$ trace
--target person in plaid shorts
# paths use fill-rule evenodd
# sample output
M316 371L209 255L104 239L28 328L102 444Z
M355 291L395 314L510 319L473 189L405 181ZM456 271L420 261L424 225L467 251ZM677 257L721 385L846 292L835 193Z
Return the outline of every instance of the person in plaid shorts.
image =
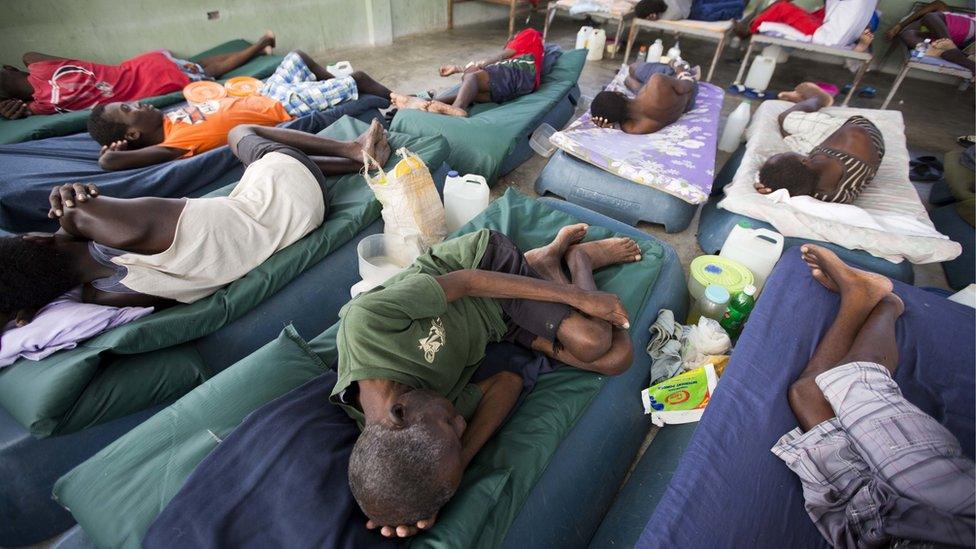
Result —
M391 91L362 71L357 71L348 76L337 78L299 49L287 54L274 73L266 81L261 91L262 94L280 102L291 116L298 117L320 110L324 110L348 101L357 99L360 93L389 99Z
M836 547L943 546L972 546L976 537L976 476L973 461L963 453L958 440L939 422L905 399L893 378L899 360L895 323L904 310L904 303L893 292L893 282L882 276L848 267L830 250L809 244L801 247L804 259L810 267L813 278L841 296L840 309L800 377L791 386L787 397L800 426L782 437L771 450L801 479L807 512L825 539Z

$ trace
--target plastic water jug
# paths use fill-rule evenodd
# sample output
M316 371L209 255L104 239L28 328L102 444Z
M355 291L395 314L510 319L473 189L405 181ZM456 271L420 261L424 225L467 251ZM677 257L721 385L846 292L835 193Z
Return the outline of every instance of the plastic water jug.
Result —
M341 61L333 65L327 65L326 69L329 73L338 78L349 76L355 71L349 61Z
M469 221L481 212L488 206L490 190L485 178L475 174L467 174L461 177L454 171L450 171L446 180L444 188L444 200L447 231L451 233Z
M778 45L771 45L764 48L761 54L762 56L775 59L777 64L781 64L785 62L789 59L789 53L782 47Z
M581 49L587 47L587 42L594 29L589 26L582 26L578 32L576 36L575 49Z
M669 60L680 60L681 58L680 42L676 42L668 51L667 56Z
M648 62L657 63L661 61L661 57L664 51L662 39L656 39L652 46L648 50L646 61Z
M748 125L751 116L750 111L750 106L748 102L744 101L726 118L725 126L718 145L719 149L726 152L734 152L739 146L743 133Z
M754 58L744 83L745 87L761 92L766 90L772 77L776 64L776 59L759 55Z
M597 61L602 59L604 54L604 50L606 43L606 35L604 30L600 29L594 29L587 40L588 53L586 57L587 61Z
M720 257L734 260L744 265L753 273L754 285L757 289L757 293L762 290L765 280L769 275L782 253L784 244L784 236L778 233L764 228L750 228L746 223L741 223L733 228L722 247Z

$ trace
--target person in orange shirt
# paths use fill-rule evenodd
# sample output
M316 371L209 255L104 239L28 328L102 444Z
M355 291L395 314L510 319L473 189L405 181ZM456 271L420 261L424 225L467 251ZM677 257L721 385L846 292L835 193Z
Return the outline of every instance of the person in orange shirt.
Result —
M88 132L101 146L99 166L110 171L138 168L196 155L227 144L228 133L235 127L241 125L273 126L310 112L313 105L319 111L344 101L320 90L309 94L299 83L273 78L276 83L275 94L240 97L227 97L181 108L164 114L152 106L129 102L115 102L94 107L88 121ZM358 71L349 77L335 78L301 51L289 53L282 69L301 65L308 74L306 84L329 83L335 80L348 80L352 94L348 99L355 99L357 91L389 98L390 91L364 73Z

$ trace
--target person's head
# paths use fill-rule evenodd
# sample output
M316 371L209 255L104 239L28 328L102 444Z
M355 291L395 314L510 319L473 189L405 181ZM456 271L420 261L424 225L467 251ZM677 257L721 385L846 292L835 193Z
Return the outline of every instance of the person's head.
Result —
M30 234L13 236L0 238L0 316L14 314L23 309L37 309L46 305L64 293L81 284L81 278L72 255L67 252L60 240L53 235Z
M763 186L772 190L787 189L791 196L810 195L816 188L818 177L817 172L810 166L808 157L796 153L788 152L774 155L767 159L759 171L759 183Z
M606 125L621 124L629 118L629 109L630 99L626 97L623 93L614 91L602 91L595 96L591 103L590 110L591 116L595 121L599 120L600 125Z
M381 525L411 524L433 517L453 495L459 485L463 471L460 438L466 426L464 420L449 401L438 394L428 390L411 390L399 397L391 406L387 416L378 421L368 422L353 448L349 465L349 480L352 493L365 514L372 520Z
M667 10L667 4L662 0L641 0L634 6L634 15L639 18L645 19L654 14L660 14Z
M141 105L136 102L115 102L107 104L98 105L93 108L88 121L87 127L90 134L95 141L102 145L109 145L114 142L123 140L127 141L130 149L135 149L158 144L162 134L163 120L163 114L158 110L150 105Z
M10 65L4 65L0 71L0 100L13 99L20 99L24 101L30 101L32 98L28 91L30 89L27 81L28 73Z

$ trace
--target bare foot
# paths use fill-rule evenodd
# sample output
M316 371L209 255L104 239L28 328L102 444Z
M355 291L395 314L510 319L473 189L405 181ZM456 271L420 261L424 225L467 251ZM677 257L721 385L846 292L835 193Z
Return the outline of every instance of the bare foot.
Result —
M429 105L428 111L434 113L458 117L467 117L468 115L467 111L452 105L449 105L440 101L432 100Z
M569 280L562 271L562 259L569 247L581 241L585 236L588 229L588 225L581 223L562 227L552 242L545 246L528 251L524 255L529 264L546 279L551 281L569 284Z
M572 261L572 256L582 253L588 256L592 264L592 269L596 270L611 265L640 261L641 257L641 250L639 246L633 239L624 237L617 237L588 242L572 246L568 250L566 256L567 262Z
M833 103L833 97L817 85L811 82L805 82L798 85L793 91L785 92L781 92L778 96L779 99L797 103L804 100L812 98L816 98L820 108L830 107Z
M271 30L267 30L258 41L264 45L263 53L267 55L272 54L273 50L276 45L276 39L275 34Z
M386 163L390 155L390 148L386 138L384 129L379 121L374 119L369 128L365 132L355 139L355 142L359 144L362 150L368 154L378 162L382 167Z
M751 35L750 26L742 20L733 20L733 26L732 30L736 36L743 40L748 39Z
M863 52L867 51L874 38L873 32L868 29L865 29L860 36L857 41L853 49L854 51Z
M853 268L844 263L834 252L820 246L805 243L801 248L802 257L811 269L811 276L829 290L835 292L861 300L872 307L893 291L893 284L887 277Z
M394 92L390 94L392 104L398 109L411 109L427 111L430 103L431 102L411 95L399 94Z

